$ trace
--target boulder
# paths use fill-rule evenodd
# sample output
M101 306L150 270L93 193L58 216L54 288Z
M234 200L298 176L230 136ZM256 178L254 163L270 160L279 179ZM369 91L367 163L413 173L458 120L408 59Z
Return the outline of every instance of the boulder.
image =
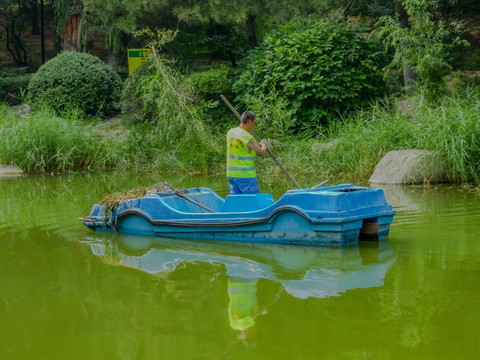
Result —
M386 154L377 165L369 180L373 184L408 184L431 183L440 183L445 181L446 177L446 171L440 165L435 153L427 150L415 150L402 150L392 151Z
M0 178L13 177L23 176L23 171L20 169L14 166L10 166L2 165L0 163Z

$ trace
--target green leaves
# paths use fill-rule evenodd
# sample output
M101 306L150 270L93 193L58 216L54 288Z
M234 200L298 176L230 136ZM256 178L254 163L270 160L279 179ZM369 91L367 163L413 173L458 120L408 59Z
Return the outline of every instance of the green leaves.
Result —
M31 103L40 107L45 106L50 107L59 112L66 110L78 109L87 114L96 114L101 111L108 111L113 102L118 101L121 87L121 81L119 77L111 68L95 56L84 53L65 52L58 55L39 68L30 81L28 88L29 93L28 98Z
M409 16L409 28L401 28L399 22L391 16L387 16L380 18L376 25L377 29L377 37L382 40L386 48L393 48L395 52L392 60L386 69L396 68L403 69L406 65L413 69L417 77L417 86L429 91L434 98L441 93L445 86L443 76L446 71L450 69L451 51L455 46L468 46L468 42L459 38L460 27L455 28L448 26L442 21L434 21L430 16L429 9L434 2L425 0L403 0L403 5Z
M230 76L229 69L225 67L221 67L221 68L204 71L193 73L188 77L194 86L195 92L209 99L218 99L220 94L222 94L230 92L232 81Z
M368 103L372 98L383 94L384 90L381 69L385 62L385 55L374 41L363 38L361 31L347 24L319 21L310 21L305 24L294 22L282 27L268 35L262 45L256 51L251 51L245 60L233 88L241 101L247 93L256 97L277 97L282 98L295 116L297 128L315 127L338 115Z

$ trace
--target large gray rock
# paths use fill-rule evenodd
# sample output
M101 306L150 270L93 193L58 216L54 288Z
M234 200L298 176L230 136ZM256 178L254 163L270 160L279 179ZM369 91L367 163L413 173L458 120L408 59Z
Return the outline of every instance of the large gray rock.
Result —
M23 171L20 169L14 166L12 166L0 165L0 178L13 177L23 176Z
M431 183L440 183L446 181L446 171L442 169L433 152L425 150L399 150L387 153L376 166L374 172L368 181L374 184L408 184Z

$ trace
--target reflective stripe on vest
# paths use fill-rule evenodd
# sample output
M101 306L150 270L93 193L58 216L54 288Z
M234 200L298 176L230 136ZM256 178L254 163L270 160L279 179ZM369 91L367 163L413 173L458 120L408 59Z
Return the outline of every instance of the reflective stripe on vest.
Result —
M227 177L242 178L249 178L256 177L256 172L254 164L256 153L252 151L250 152L247 147L247 143L253 138L247 131L239 127L232 129L227 133Z

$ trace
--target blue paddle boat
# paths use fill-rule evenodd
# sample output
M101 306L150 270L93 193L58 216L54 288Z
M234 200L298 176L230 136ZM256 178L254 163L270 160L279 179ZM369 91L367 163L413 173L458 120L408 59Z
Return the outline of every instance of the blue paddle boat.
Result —
M197 188L160 193L148 193L144 197L122 201L113 208L100 204L94 205L89 216L81 219L88 228L103 232L115 232L139 235L210 240L241 241L263 243L277 243L340 246L356 243L360 240L377 240L387 236L395 212L386 200L382 189L355 186L350 183L335 186L307 189L289 190L277 201L269 194L239 195L229 195L224 199L208 188Z

